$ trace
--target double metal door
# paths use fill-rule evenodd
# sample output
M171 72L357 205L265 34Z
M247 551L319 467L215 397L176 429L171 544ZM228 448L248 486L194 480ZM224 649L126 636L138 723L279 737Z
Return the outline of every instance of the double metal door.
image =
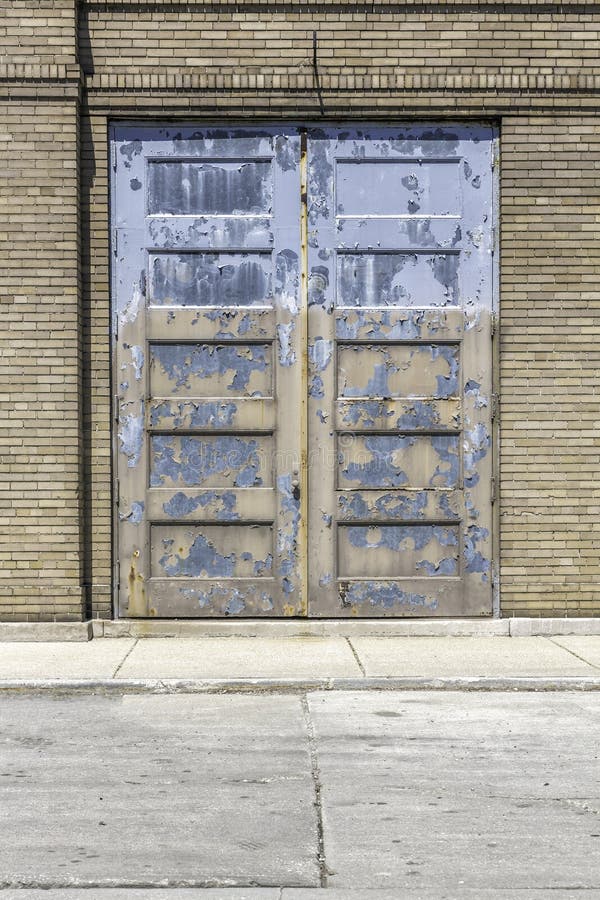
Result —
M493 133L487 126L322 128L278 127L233 128L119 125L113 129L113 325L116 405L117 537L119 612L126 616L411 616L489 615L492 602L491 509Z

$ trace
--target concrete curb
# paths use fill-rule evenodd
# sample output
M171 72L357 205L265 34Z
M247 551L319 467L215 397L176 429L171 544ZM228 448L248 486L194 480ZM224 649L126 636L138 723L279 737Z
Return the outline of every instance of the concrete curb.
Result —
M191 638L214 637L343 637L378 636L509 636L509 620L490 619L422 620L366 619L359 620L337 619L311 620L255 620L230 619L224 620L167 621L155 620L138 620L94 621L92 625L94 636L111 638L124 637L149 638L156 637Z
M452 691L507 692L557 692L566 691L589 692L600 691L600 676L510 676L488 677L436 677L401 676L397 677L356 677L297 679L250 678L242 679L44 679L0 680L0 694L56 693L67 694L139 694L143 693L162 694L237 694L244 693L259 694L306 693L322 691Z
M183 638L198 639L206 637L405 637L456 637L463 636L486 637L514 637L588 635L600 635L600 618L583 618L434 619L288 620L91 620L84 622L0 622L0 641L58 642L63 641L86 642L94 638Z
M83 622L0 622L0 642L24 641L31 642L89 642L93 637L93 628L91 620Z

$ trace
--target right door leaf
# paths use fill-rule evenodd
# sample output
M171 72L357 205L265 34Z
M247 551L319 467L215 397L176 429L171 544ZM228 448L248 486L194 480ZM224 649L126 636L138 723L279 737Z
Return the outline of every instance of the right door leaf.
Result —
M346 130L312 129L308 138L309 352L310 615L317 616L488 616L492 610L492 447L493 173L493 128L486 126L407 127Z

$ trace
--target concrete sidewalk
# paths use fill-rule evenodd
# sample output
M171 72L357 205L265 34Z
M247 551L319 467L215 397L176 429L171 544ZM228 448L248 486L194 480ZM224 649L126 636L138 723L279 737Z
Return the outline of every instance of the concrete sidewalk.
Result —
M571 898L600 897L599 693L528 693L386 692L364 690L290 694L132 695L0 694L0 900L303 900L397 900Z
M254 689L281 690L401 688L540 689L600 689L600 635L541 637L377 637L360 635L351 637L268 637L132 638L105 638L88 642L0 642L0 689L67 687L82 690L100 687L115 690L212 691Z

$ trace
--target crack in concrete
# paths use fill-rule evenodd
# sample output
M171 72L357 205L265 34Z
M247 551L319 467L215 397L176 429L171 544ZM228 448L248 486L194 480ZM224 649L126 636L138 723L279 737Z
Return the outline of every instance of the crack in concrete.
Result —
M569 653L576 658L592 668L600 671L600 666L598 666L581 656L574 651L560 643L556 638L549 636L548 640L556 646L557 646Z
M133 643L120 662L113 673L112 678L116 678L120 670L135 648L140 639L136 638Z
M363 664L350 638L346 636L345 639L348 644L362 675L366 677L366 672Z
M305 692L300 699L305 722L311 763L311 769L315 798L314 803L317 821L317 857L319 868L320 888L326 888L328 872L325 853L321 781L316 738L307 696Z

